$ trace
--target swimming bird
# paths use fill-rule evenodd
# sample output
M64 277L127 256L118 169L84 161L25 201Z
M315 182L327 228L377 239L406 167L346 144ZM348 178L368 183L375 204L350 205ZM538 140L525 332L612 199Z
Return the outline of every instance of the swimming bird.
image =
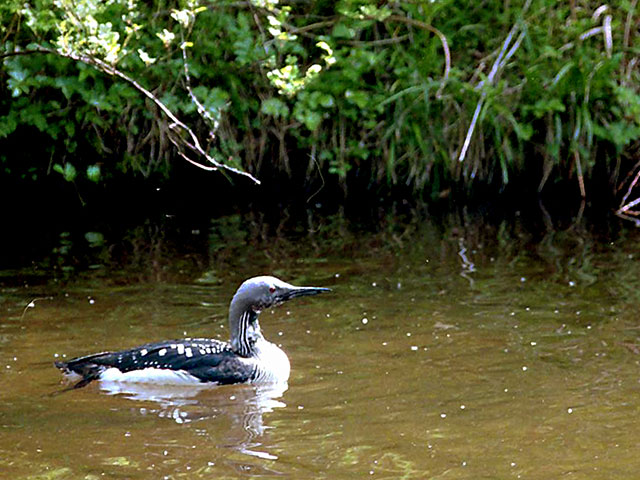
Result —
M271 276L259 276L247 280L241 284L230 303L229 312L230 341L226 342L215 339L201 338L189 338L150 343L126 350L111 352L103 352L80 357L64 362L55 362L55 366L71 377L80 375L80 380L71 388L80 388L94 380L164 384L187 384L284 383L289 379L290 365L287 355L276 345L266 340L261 332L258 317L260 312L266 308L274 307L294 298L331 291L327 288L295 286Z

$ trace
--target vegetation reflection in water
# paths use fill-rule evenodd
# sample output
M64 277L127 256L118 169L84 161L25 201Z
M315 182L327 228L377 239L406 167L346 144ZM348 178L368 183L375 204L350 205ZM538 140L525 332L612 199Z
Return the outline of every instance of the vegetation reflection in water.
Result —
M0 339L0 426L0 468L13 478L234 478L248 476L307 478L560 478L629 478L637 471L638 387L638 234L622 232L611 244L579 230L552 232L535 242L517 227L459 226L455 229L390 225L374 235L359 235L340 228L317 228L313 236L255 238L232 218L194 235L187 247L177 248L169 232L156 230L158 237L131 236L117 245L105 234L105 250L90 254L66 252L67 260L83 258L45 282L19 271L2 272ZM55 358L186 335L227 338L226 307L240 280L258 273L272 273L292 281L333 287L332 302L307 299L261 316L266 337L283 345L293 364L288 391L265 392L250 386L187 390L105 390L95 386L54 395L63 386L52 362ZM128 264L113 257L113 251L125 251ZM82 271L81 264L103 266Z

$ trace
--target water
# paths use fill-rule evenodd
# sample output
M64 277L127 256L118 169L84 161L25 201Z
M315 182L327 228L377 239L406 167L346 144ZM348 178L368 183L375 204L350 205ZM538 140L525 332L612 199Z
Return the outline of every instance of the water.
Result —
M0 477L33 479L164 478L246 478L344 479L589 478L625 479L637 476L640 420L639 378L640 344L638 234L624 232L610 244L578 230L546 235L534 243L521 231L480 227L441 231L433 227L389 228L376 234L355 235L336 228L312 235L251 237L239 227L223 234L216 225L207 231L192 231L194 238L185 248L166 240L127 251L129 268L109 268L113 258L103 252L86 262L91 268L0 271ZM260 316L265 337L284 346L293 366L287 391L256 387L101 389L99 384L61 393L64 384L52 363L55 359L183 336L210 336L227 339L226 308L235 288L244 278L268 272L295 283L332 287L333 293L294 301Z

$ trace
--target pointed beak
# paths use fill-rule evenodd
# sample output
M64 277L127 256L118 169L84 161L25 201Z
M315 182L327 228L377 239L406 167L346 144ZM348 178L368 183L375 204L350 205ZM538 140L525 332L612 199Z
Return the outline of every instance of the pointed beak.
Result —
M296 287L292 286L292 288L287 289L281 292L278 296L278 301L286 301L295 298L305 296L315 295L324 292L329 292L332 290L328 288L316 287Z

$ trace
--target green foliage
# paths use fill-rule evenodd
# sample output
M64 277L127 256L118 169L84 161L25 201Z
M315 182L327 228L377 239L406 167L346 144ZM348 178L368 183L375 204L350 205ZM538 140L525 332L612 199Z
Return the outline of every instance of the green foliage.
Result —
M639 37L632 32L638 18L631 1L605 7L590 1L569 3L533 0L528 8L491 0L478 5L452 1L379 3L371 0L343 0L339 2L286 2L277 0L221 1L199 4L193 0L165 0L157 4L132 0L9 0L0 6L3 52L23 51L37 47L55 49L64 54L86 55L118 68L156 94L163 103L201 135L208 150L258 175L318 175L318 168L307 168L310 155L332 180L346 187L352 182L385 186L404 185L435 197L452 186L480 181L501 188L515 178L534 174L534 182L544 186L543 169L560 178L570 177L576 169L574 153L579 152L587 179L598 162L609 162L604 151L623 156L637 147L640 130L640 102L637 57ZM93 182L106 181L114 171L133 172L144 176L169 175L171 162L179 156L168 140L170 132L166 116L128 84L87 66L57 55L32 54L5 57L0 72L0 140L36 131L41 134L54 171L70 182L81 176ZM518 28L507 61L491 76L491 69L514 25ZM458 159L477 106L480 111L465 160ZM444 78L445 56L442 41L432 29L441 31L451 50L451 68ZM186 81L183 54L187 57L191 92ZM286 152L298 152L293 160Z
M101 173L100 166L98 165L91 165L87 167L87 171L86 172L87 178L93 182L98 183L100 180Z
M69 182L73 182L77 176L77 172L74 166L68 162L63 165L57 164L53 165L53 170L63 175L64 179Z

